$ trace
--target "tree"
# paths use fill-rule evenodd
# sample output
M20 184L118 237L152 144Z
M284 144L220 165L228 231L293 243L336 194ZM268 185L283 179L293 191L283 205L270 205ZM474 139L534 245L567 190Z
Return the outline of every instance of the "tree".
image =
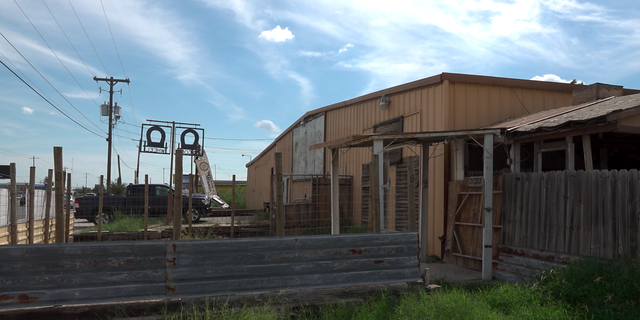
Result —
M108 194L117 195L124 195L126 187L126 184L125 184L121 182L117 179L112 182L108 191L107 192Z

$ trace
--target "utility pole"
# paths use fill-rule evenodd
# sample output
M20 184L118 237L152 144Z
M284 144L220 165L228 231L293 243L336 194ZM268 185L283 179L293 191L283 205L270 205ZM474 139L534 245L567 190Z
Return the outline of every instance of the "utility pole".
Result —
M33 156L29 158L33 160L33 167L35 167L35 160L40 158Z
M108 145L107 173L106 182L107 190L109 189L111 180L111 163L112 141L112 134L113 124L112 126L113 118L113 95L114 91L113 89L114 85L120 82L124 82L128 84L130 81L128 78L124 79L114 79L113 77L107 78L98 78L94 76L93 80L97 82L100 81L104 81L108 83L110 87L109 91L109 118L108 139L107 137Z

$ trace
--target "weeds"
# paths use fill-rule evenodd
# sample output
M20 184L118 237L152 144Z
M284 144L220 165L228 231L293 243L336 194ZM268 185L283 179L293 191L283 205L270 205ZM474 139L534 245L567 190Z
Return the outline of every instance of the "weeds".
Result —
M552 298L564 301L589 318L598 319L640 319L640 262L626 258L613 261L597 261L593 260L581 262L567 267L546 272L536 286Z
M110 222L102 225L102 231L117 232L127 232L138 231L144 228L144 217L123 215L116 212L111 218ZM149 218L148 223L149 226L156 224L161 224L165 223L161 220ZM85 233L92 231L97 231L97 226L92 226L94 227L86 228L79 232L80 234Z

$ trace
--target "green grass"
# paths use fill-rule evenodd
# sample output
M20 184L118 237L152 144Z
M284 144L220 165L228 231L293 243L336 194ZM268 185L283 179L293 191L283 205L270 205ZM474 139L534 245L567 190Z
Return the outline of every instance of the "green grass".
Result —
M640 261L625 258L614 261L585 261L563 268L549 271L544 273L539 281L535 286L539 288L552 298L564 301L589 319L640 319Z
M434 293L425 292L419 287L413 287L399 293L384 291L368 296L357 296L363 302L337 303L303 307L286 305L286 299L277 299L256 305L247 303L233 306L228 304L209 301L195 305L173 308L165 308L154 313L163 315L164 319L301 319L318 320L363 319L433 319L437 320L482 319L640 319L640 262L630 259L623 259L616 261L586 261L564 268L547 271L532 285L523 285L503 283L478 283L466 285L454 285L444 284L442 289Z
M129 216L116 214L112 217L110 222L102 225L102 231L117 232L127 232L138 231L144 228L144 217L136 216ZM165 221L161 219L149 218L148 221L148 226L156 224L165 224ZM97 226L92 226L94 227L86 228L79 232L80 234L85 233L92 231L97 231Z

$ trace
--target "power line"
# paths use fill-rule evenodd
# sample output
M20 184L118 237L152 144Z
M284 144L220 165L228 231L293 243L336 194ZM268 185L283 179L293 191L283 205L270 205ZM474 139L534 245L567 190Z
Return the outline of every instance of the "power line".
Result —
M87 128L65 113L48 100L32 87L26 82L10 68L2 61L0 59L0 63L19 79L34 92L53 107L69 119L75 123L79 126L91 133L99 137L104 138L104 137L97 133Z
M18 1L14 0L14 2L18 7L25 17L29 22L53 54L65 69L78 85L93 102L97 106L99 106L82 86L69 70L56 53L48 43L24 11L17 2ZM101 129L89 119L80 111L74 106L74 109L79 112L82 116L99 129Z
M64 31L62 27L44 0L42 0L44 4L57 24L67 40L76 53L79 58L87 69L89 73L95 76L96 75L92 73L90 69L77 50L67 35Z
M108 74L109 74L106 67L100 57L95 47L90 39L87 32L79 18L70 0L68 0L68 2L72 9L87 38L93 49L98 59L102 65L107 75Z
M126 77L127 76L123 66L122 60L121 60L117 46L109 23L104 5L102 0L100 0L105 18L105 19L107 23L110 34L112 38L113 43L118 57L123 73L125 76Z

